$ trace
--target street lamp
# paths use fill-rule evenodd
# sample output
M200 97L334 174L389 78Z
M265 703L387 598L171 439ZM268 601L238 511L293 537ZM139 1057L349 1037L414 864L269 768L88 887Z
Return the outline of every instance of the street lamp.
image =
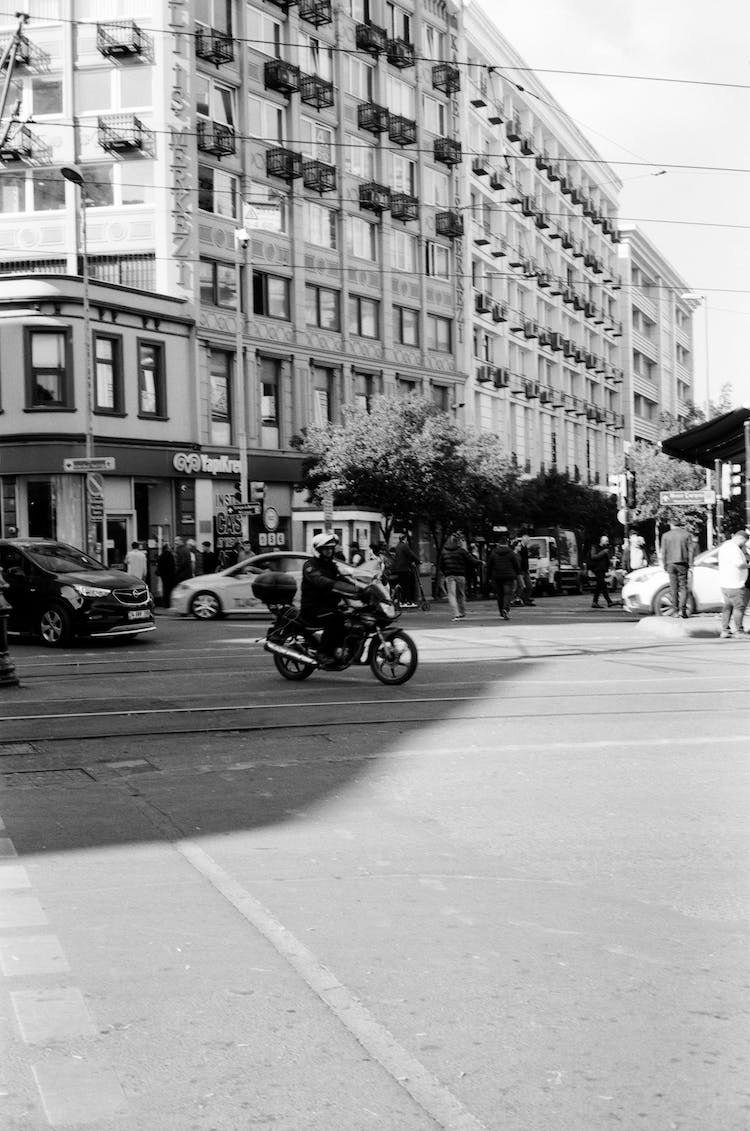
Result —
M85 453L87 460L94 460L94 401L89 284L89 266L87 236L87 212L86 181L81 171L75 166L66 166L59 169L63 178L77 187L80 203L83 300L84 338L86 385ZM84 477L84 490L86 534L86 549L92 555L95 548L95 533L91 515L91 510L87 479Z

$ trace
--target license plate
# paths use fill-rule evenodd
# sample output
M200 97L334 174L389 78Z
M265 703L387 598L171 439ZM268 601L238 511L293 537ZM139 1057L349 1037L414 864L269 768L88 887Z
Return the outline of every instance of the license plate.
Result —
M132 620L149 619L151 614L148 610L133 610L128 612L128 619Z

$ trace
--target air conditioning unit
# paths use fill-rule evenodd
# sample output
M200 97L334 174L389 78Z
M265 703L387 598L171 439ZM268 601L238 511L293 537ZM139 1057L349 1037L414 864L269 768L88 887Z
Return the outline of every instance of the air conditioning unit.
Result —
M504 367L498 367L494 369L493 382L496 388L504 388L509 386L511 374L509 369Z
M539 393L540 391L538 382L529 380L524 380L524 392L527 399L534 399L539 397Z
M508 317L507 307L503 304L499 303L494 303L492 309L492 320L498 323L507 321Z
M492 303L491 296L481 291L477 293L475 300L475 306L476 312L481 314L488 313L492 310Z
M544 388L540 388L539 395L539 399L541 404L547 404L551 402L551 394L550 390Z
M490 381L491 377L490 367L486 365L477 366L476 373L476 381L480 383L486 383Z
M533 338L538 337L539 331L538 323L533 320L525 320L523 330L525 338Z
M540 347L549 347L551 343L551 339L552 335L551 332L545 329L540 329L538 335L538 340Z
M563 337L561 333L557 332L552 332L550 335L550 340L549 345L552 350L558 352L563 349Z

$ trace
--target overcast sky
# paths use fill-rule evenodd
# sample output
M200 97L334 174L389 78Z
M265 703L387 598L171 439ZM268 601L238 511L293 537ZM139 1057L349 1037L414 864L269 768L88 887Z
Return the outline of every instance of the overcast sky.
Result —
M689 291L708 297L708 366L710 394L715 401L724 383L732 384L734 404L750 406L750 7L748 0L542 0L481 0L481 6L529 66L540 72L541 80L624 182L619 204L622 223L634 220L688 284ZM696 402L703 404L706 394L705 315L702 308L694 317L696 340ZM680 83L553 73L567 70L685 80ZM706 171L669 168L676 165L711 167ZM718 168L747 169L747 173L711 171ZM710 84L741 84L742 89Z

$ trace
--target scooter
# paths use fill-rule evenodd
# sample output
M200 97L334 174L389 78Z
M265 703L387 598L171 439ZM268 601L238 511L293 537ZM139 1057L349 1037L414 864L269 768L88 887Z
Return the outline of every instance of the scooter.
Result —
M348 591L354 582L355 592L340 592L340 607L345 617L345 632L340 652L333 660L320 655L321 626L307 624L293 603L296 590L296 581L289 574L267 573L259 575L253 584L253 593L267 605L276 618L267 633L263 648L272 653L277 672L289 681L302 681L312 675L315 670L342 671L355 664L368 665L376 679L384 684L394 686L407 682L417 670L418 656L416 644L406 632L392 625L399 616L387 588L377 579L358 580L347 571Z

